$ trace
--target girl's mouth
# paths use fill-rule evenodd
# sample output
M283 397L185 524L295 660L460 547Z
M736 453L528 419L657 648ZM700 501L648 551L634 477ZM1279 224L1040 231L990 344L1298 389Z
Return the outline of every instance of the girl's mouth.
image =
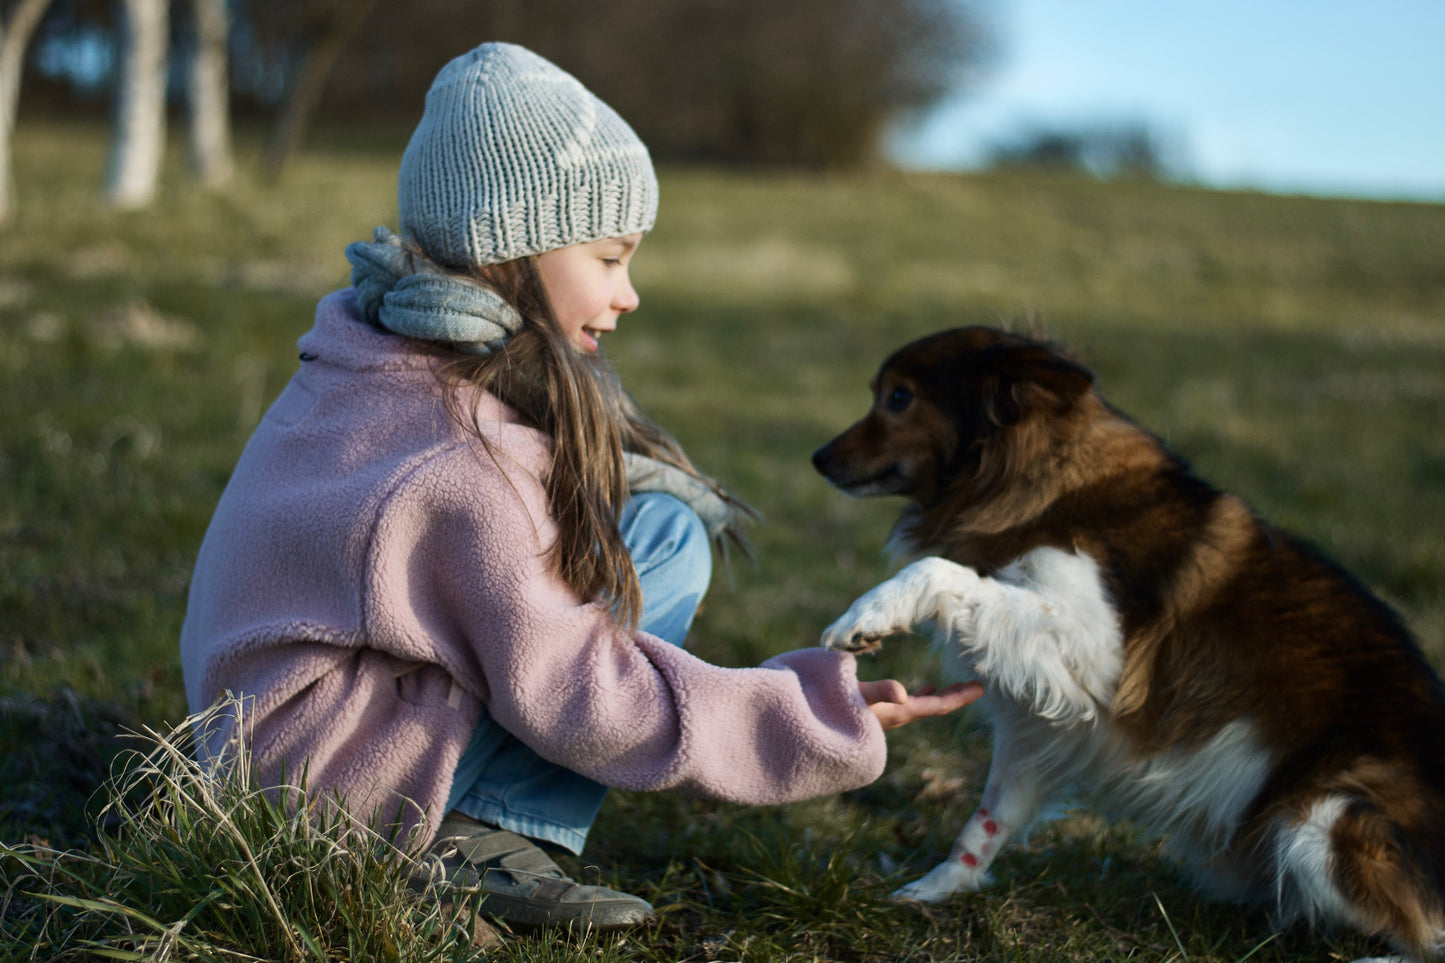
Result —
M582 348L589 352L595 353L598 349L601 339L604 334L610 334L613 329L600 329L585 327L580 330L580 339Z

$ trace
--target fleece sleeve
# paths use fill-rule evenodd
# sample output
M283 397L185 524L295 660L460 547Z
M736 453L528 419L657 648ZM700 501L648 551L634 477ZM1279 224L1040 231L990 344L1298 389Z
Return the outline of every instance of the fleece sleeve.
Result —
M480 696L492 718L544 757L607 785L638 790L674 790L748 804L780 803L856 788L880 776L887 752L881 728L858 692L853 656L816 649L785 653L759 667L726 668L713 665L659 639L619 628L604 605L582 601L549 571L544 551L555 535L536 476L515 466L504 473L475 449L459 449L420 468L382 514L369 581L371 633L398 648L415 648L424 637L460 685Z

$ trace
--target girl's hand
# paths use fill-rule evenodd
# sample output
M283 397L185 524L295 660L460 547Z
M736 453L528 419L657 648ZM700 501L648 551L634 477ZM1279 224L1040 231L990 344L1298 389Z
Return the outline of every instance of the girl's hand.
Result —
M892 679L874 681L859 681L860 692L885 730L896 728L920 718L948 714L974 701L983 695L985 689L977 682L957 683L940 692L929 684L909 695L902 683Z

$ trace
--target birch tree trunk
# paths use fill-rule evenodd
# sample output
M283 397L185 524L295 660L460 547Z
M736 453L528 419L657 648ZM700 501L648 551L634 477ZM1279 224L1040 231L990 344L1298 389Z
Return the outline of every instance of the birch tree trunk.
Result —
M168 20L167 0L123 0L124 20L110 166L105 194L112 205L127 209L147 207L154 200L161 167L165 139Z
M196 25L195 50L188 77L189 109L189 143L192 168L203 186L214 188L229 182L233 172L230 130L227 41L229 32L229 17L225 0L192 0Z
M13 207L12 139L17 113L24 58L29 42L52 0L22 0L14 11L10 23L0 26L0 223L7 221Z

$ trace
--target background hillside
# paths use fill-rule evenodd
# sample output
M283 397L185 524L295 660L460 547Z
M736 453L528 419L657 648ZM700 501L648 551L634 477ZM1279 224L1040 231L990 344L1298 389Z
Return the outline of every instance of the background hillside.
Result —
M1043 330L1093 366L1102 393L1190 458L1203 475L1318 543L1404 612L1437 667L1445 656L1445 206L1235 194L1061 175L794 174L666 167L659 224L634 263L642 305L607 346L633 393L710 470L760 510L756 567L736 562L720 576L694 632L694 652L736 666L814 642L820 629L889 569L881 548L897 503L851 501L830 490L808 465L808 454L864 411L871 372L891 347L938 328L981 321ZM320 133L283 185L204 193L179 177L146 212L113 212L94 200L106 156L99 126L37 121L16 132L16 209L0 245L0 840L85 841L81 807L104 773L116 726L179 720L185 709L176 646L191 566L210 513L247 436L297 365L295 345L319 296L347 282L343 246L394 220L394 172L405 135ZM905 729L884 780L856 794L783 809L749 810L622 793L612 795L588 857L614 878L675 907L654 932L611 943L546 949L546 941L514 940L501 958L732 959L1241 959L1270 935L1265 919L1199 904L1147 845L1085 817L1058 822L998 864L998 889L926 915L873 902L940 856L981 793L987 742L964 717ZM863 672L927 682L934 667L922 648L895 643ZM1324 959L1326 951L1300 931L1262 947L1254 959ZM240 170L253 169L259 142L242 135ZM1349 941L1329 945L1340 954L1370 949Z

